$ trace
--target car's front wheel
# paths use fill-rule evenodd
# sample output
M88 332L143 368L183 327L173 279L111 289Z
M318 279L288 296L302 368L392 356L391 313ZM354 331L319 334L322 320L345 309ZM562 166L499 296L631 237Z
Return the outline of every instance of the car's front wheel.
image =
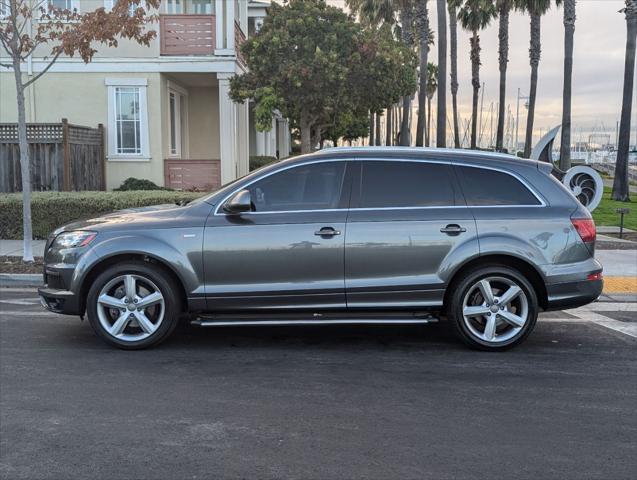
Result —
M173 331L178 322L180 309L179 296L173 281L163 270L145 262L127 262L109 267L97 277L90 288L87 300L87 313L90 324L98 336L110 344L125 349L141 349L156 345L167 338Z
M528 280L518 271L505 266L482 267L468 272L449 288L453 288L447 309L448 315L459 337L470 346L478 349L495 351L509 348L522 342L532 331L536 323L538 312L538 300L535 290Z

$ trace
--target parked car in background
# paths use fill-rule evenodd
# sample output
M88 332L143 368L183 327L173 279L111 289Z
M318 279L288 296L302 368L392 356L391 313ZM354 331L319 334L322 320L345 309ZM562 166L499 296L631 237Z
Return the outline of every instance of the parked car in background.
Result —
M602 291L601 265L594 259L595 226L589 213L550 173L551 165L505 155L457 150L399 148L330 149L269 165L187 205L134 212L122 212L61 227L50 235L45 252L45 286L39 290L44 306L53 312L87 316L96 334L112 345L131 350L156 345L171 334L182 315L201 325L374 324L419 324L446 317L464 343L483 350L502 350L521 343L533 331L539 311L575 307L594 301Z

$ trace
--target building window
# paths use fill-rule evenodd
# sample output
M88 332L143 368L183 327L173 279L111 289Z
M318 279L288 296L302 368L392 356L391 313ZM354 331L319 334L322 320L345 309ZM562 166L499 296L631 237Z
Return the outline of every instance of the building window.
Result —
M116 141L116 154L133 154L137 155L141 154L141 121L139 108L140 102L140 91L139 87L115 87L115 126L117 134Z
M166 12L164 13L171 14L180 14L184 13L183 10L183 4L182 0L167 0L165 3L166 7L165 5Z
M148 160L149 155L148 142L148 121L146 95L146 79L107 79L109 106L108 112L109 116L108 136L109 154L109 159Z
M191 0L189 3L189 13L194 14L207 15L211 15L213 12L213 6L211 0Z
M49 0L49 4L52 8L60 10L71 10L69 11L79 10L78 2L75 0Z
M128 8L129 14L130 15L132 16L139 7L143 7L143 3L136 4L134 3L130 3ZM104 6L107 11L111 11L116 3L117 3L117 0L104 0Z

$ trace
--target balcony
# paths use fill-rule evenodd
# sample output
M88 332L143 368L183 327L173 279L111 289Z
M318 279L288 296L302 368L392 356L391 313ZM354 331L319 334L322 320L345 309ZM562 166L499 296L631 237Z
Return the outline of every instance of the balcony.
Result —
M160 55L213 55L215 50L216 26L215 15L210 15L178 14L180 15L160 15Z

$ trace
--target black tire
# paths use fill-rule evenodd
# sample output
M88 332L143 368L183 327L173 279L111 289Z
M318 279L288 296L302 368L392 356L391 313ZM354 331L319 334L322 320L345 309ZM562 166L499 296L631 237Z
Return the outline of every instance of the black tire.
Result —
M504 265L483 266L463 273L450 285L451 292L448 298L447 315L456 335L467 345L475 349L486 351L501 351L509 349L523 342L535 327L539 310L537 294L529 281L518 271ZM465 297L474 289L476 284L482 280L495 277L499 277L510 280L520 287L526 297L528 308L527 320L522 328L510 338L504 341L489 342L479 337L466 325L463 313L463 304ZM502 324L501 328L508 329L510 325Z
M179 322L181 307L180 297L178 288L174 281L164 269L143 261L127 261L127 262L114 265L108 268L94 280L89 290L86 309L89 322L97 336L109 344L125 350L138 350L156 346L170 336ZM163 318L155 331L147 337L140 340L124 341L110 334L101 323L98 313L98 296L103 288L114 279L120 276L129 274L140 276L153 282L163 296L164 306Z

